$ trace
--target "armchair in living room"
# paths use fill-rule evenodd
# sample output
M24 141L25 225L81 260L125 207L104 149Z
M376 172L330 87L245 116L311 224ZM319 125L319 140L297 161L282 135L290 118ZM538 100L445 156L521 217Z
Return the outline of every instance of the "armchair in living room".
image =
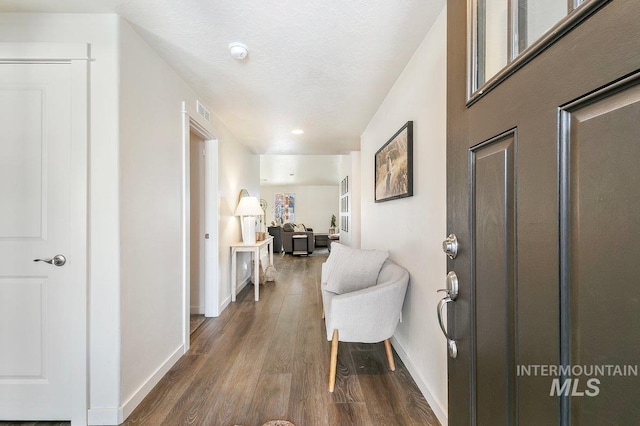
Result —
M334 392L338 349L338 342L384 343L390 370L395 372L395 364L390 341L400 320L402 307L409 281L409 274L406 269L387 259L388 253L375 250L355 250L338 243L332 243L333 248L328 261L322 264L321 283L323 306L323 314L326 324L327 340L332 341L329 378L329 392Z

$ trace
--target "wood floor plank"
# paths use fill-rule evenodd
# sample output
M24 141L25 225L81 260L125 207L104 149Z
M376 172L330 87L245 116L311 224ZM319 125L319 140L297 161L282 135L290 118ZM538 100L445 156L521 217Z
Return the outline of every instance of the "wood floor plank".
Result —
M261 425L266 422L273 419L288 420L289 413L288 409L292 378L292 373L280 374L262 373L255 390L250 409L248 411L250 415L248 425Z
M334 403L345 403L362 402L364 401L358 377L358 372L352 359L350 347L353 344L341 342L339 345L338 356L338 365L336 377L336 386L332 395Z
M289 372L295 349L295 342L298 326L298 317L300 313L302 297L298 294L289 294L285 296L278 318L273 335L263 367L263 372L273 374L281 374Z
M317 296L317 282L314 280L307 284L306 290L303 294L301 315L299 317L298 332L296 338L294 361L292 365L292 387L289 407L292 421L297 425L328 425L328 407L332 402L331 397L327 390L327 380L328 376L330 344L327 340L323 322L320 318L320 307ZM311 263L311 268L322 259L309 258L307 263Z
M275 327L277 320L277 315L267 314L265 310L263 315L259 316L246 336L239 335L236 344L240 352L231 364L227 364L224 379L209 397L205 406L208 410L204 417L202 424L212 425L243 424L248 420L250 407L261 371Z
M330 405L329 410L329 418L328 423L331 425L373 425L369 416L366 403L361 402L357 403L335 403Z
M393 393L394 388L392 378L389 376L396 373L387 372L384 350L379 351L352 351L352 356L357 369L359 378L368 410L369 416L373 424L395 425L404 426L403 416L405 415L404 406L398 395Z

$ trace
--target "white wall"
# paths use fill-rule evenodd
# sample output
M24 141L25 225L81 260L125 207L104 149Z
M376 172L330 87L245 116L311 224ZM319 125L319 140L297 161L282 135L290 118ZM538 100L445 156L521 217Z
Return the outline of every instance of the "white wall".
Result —
M182 346L182 233L181 210L182 172L182 129L181 100L193 96L182 81L147 45L124 20L120 20L120 53L121 57L120 80L120 136L121 240L121 316L122 320L121 355L121 392L124 405L135 398L138 391L153 375Z
M317 233L327 233L330 225L332 215L339 216L339 208L338 204L339 192L339 185L297 185L275 186L260 186L260 196L267 201L268 205L267 210L267 218L266 223L269 224L274 220L274 197L275 193L295 193L295 223L299 224L303 223L306 227L311 228Z
M234 215L241 189L246 189L251 196L259 196L260 192L259 181L259 156L254 154L237 140L225 126L220 123L216 125L218 138L220 142L219 151L219 213L220 217L219 230L220 289L219 287L220 312L228 305L231 299L230 250L230 245L242 241L240 219ZM237 259L237 269L238 290L239 292L248 281L251 273L251 253L239 253Z
M119 304L120 297L119 272L119 224L118 220L119 202L118 167L118 77L117 14L88 15L82 14L19 14L5 13L0 15L0 41L5 42L57 42L90 43L93 61L90 65L90 148L89 171L90 177L89 216L89 264L90 305L89 309L90 357L90 405L92 414L99 416L104 407L117 407L120 400L120 327Z
M137 405L161 374L156 372L168 369L182 353L183 312L181 255L182 251L181 199L182 183L182 101L195 106L196 94L142 39L125 20L120 20L121 67L120 72L120 125L121 233L122 247L121 284L122 347L121 354L121 397L125 416ZM229 218L231 201L236 199L241 187L257 192L259 181L258 158L241 145L214 116L209 130L220 140L220 191L221 227L220 244L221 300L230 293L228 251L230 241L239 241L240 233L236 218ZM239 265L248 270L246 263Z
M441 250L441 242L446 234L446 9L445 7L431 29L373 117L361 137L362 221L362 247L388 250L392 259L409 270L411 279L403 310L403 321L399 326L394 337L394 344L440 421L446 424L447 402L447 364L445 340L437 322L435 311L440 295L435 291L443 286L446 274L446 259ZM414 138L413 144L414 160L414 197L374 204L373 184L368 184L374 175L373 164L374 155L384 142L409 120L413 120Z

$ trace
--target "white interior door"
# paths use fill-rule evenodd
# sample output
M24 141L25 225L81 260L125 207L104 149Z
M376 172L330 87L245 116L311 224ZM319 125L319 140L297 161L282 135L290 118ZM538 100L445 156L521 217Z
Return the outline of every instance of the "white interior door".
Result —
M66 264L57 266L33 260L53 258L56 254L69 257L71 250L71 222L72 184L71 180L72 102L72 65L68 63L2 63L0 70L0 420L58 420L71 419L73 387L72 378L73 340L84 337L72 335L75 294L84 292L73 279L80 267L78 259L68 258Z

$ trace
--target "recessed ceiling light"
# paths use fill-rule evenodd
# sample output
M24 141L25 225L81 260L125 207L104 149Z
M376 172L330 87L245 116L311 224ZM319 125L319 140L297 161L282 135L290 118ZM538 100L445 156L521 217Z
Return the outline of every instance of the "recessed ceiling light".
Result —
M304 130L300 129L293 129L291 134L300 135L304 133Z
M228 45L231 55L235 58L239 60L242 60L246 58L248 54L248 46L243 43L237 42L233 42Z

